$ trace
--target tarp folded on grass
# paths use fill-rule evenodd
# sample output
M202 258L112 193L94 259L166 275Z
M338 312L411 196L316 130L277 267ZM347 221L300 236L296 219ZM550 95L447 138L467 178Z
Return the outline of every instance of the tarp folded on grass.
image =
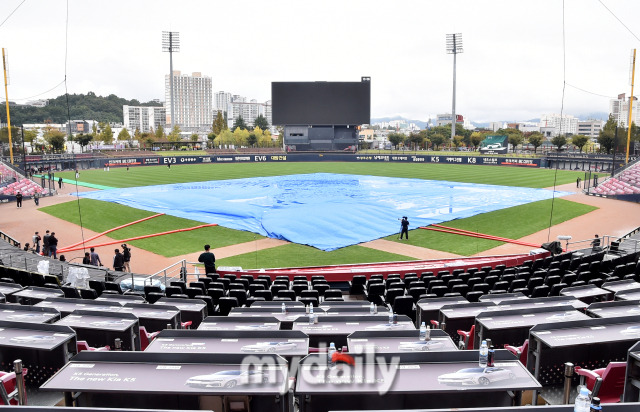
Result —
M387 177L319 173L151 186L126 188L80 193L81 197L112 202L140 209L257 233L261 235L307 245L328 251L398 233L400 229L399 217L408 216L411 228L448 221L551 198L552 190ZM572 194L568 192L556 192L556 197Z

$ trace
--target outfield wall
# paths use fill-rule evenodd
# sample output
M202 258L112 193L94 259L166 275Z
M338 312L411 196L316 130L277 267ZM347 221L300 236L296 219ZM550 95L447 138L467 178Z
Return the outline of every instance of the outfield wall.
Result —
M400 155L388 155L384 154L376 155L371 154L363 155L355 154L297 153L295 154L269 155L227 155L193 156L141 157L99 159L100 167L116 167L160 165L164 166L185 164L236 163L290 162L383 162L465 164L503 166L511 166L535 168L546 167L546 159L534 159L503 157L474 156Z

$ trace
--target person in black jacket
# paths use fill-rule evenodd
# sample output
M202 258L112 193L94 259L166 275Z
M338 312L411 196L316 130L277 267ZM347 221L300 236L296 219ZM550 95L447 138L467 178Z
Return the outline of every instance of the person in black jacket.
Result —
M16 197L17 208L21 208L22 206L22 204L23 196L21 192L17 192Z
M405 216L404 215L401 221L401 230L400 239L404 238L403 237L403 235L406 235L406 239L408 240L408 232L409 222L407 217Z
M129 272L131 272L130 266L131 252L130 248L128 248L126 244L122 244L121 246L123 249L123 255L124 263L123 267L124 271Z
M113 260L113 267L115 271L119 271L121 272L123 271L124 261L124 256L120 253L119 249L115 249L115 254Z
M51 258L51 256L55 259L57 259L57 248L58 240L55 236L55 232L51 232L51 234L49 237L49 243L48 241L49 247L49 255Z

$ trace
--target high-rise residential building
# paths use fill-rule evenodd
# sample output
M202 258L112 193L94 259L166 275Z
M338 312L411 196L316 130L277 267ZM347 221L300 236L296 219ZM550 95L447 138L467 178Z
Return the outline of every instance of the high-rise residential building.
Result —
M232 94L228 92L221 91L214 93L213 107L214 113L213 112L214 117L220 112L229 114L231 110L231 106Z
M167 115L165 107L157 106L144 107L123 105L124 127L128 129L132 135L137 128L142 133L149 132L152 127L156 131L160 125L164 128L167 123Z
M241 115L246 125L253 126L256 118L260 115L265 116L266 103L258 103L256 99L252 99L248 102L246 97L237 95L233 95L230 104L231 110L229 114L229 123L232 125Z
M183 131L194 131L210 129L213 122L212 85L211 78L207 76L203 76L200 72L195 72L190 75L184 75L179 71L173 71L173 78L174 116L173 123L178 124ZM165 106L167 109L167 124L172 124L170 117L171 107L170 78L168 74L165 78Z
M591 138L597 138L605 123L603 120L595 120L591 119L593 120L578 121L578 127L577 134L583 135L587 136Z
M629 117L629 101L626 97L625 93L618 95L617 99L610 100L610 108L609 112L614 118L618 125L619 126L626 127L628 123ZM633 98L632 113L632 122L636 122L636 125L640 125L640 116L638 112L638 101L636 97Z
M541 129L545 127L545 131L550 127L555 130L551 133L552 136L556 136L560 134L571 134L569 135L577 134L578 119L574 116L570 115L550 114L542 114L539 125Z

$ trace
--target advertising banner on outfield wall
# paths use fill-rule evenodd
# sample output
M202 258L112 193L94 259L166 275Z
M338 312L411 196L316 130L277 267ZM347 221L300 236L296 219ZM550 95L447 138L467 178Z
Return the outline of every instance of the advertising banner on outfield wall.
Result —
M274 155L223 155L201 156L180 156L133 158L107 159L103 166L118 167L149 165L169 165L215 163L227 163L284 162L316 162L320 161L343 162L391 162L424 163L462 164L481 165L532 167L536 168L541 167L541 159L512 158L508 157L432 155L369 154L363 155L358 154L326 153L302 153L298 154Z

